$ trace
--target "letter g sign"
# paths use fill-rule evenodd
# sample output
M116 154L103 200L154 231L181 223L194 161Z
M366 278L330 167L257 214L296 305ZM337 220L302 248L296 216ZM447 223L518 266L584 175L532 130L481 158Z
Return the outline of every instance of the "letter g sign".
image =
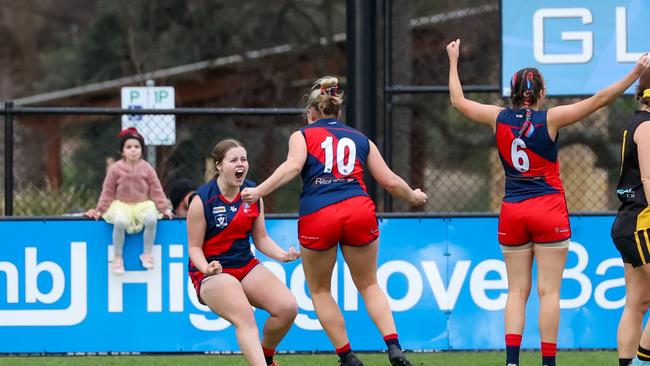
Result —
M550 64L555 63L586 63L593 57L593 33L589 31L584 31L580 32L574 31L565 31L561 32L561 39L564 41L582 41L581 53L563 54L546 54L544 48L544 20L547 18L581 18L582 24L588 24L592 23L592 14L590 10L586 8L549 8L537 10L534 14L533 19L533 33L534 55L537 62Z

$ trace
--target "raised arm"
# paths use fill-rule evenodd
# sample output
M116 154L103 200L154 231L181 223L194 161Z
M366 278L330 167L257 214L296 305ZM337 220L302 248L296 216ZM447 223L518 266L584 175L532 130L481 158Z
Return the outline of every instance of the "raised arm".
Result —
M296 131L291 136L289 142L289 149L286 161L279 166L269 178L256 187L242 189L241 196L245 203L252 203L274 191L276 189L290 181L298 175L302 169L307 157L307 150L305 138L300 131Z
M398 197L412 205L417 206L426 203L427 195L419 189L414 190L400 177L389 168L374 143L370 141L370 150L368 156L366 165L368 168L370 173L377 182L392 195Z
M279 247L275 241L269 236L265 226L265 222L263 200L259 200L260 213L253 223L252 234L254 245L262 253L271 258L281 262L287 262L295 260L301 255L293 246L287 252L280 247Z
M489 125L495 129L497 115L502 109L502 107L486 104L479 103L465 98L464 95L458 72L458 63L460 51L460 38L447 45L446 49L449 57L450 66L449 71L449 86L450 98L452 106L473 121Z
M650 60L646 52L638 60L634 68L624 77L618 81L599 91L594 95L588 98L572 104L555 107L549 109L547 115L547 122L550 129L558 129L570 125L583 119L597 110L607 105L623 93L639 78L643 71L650 67Z

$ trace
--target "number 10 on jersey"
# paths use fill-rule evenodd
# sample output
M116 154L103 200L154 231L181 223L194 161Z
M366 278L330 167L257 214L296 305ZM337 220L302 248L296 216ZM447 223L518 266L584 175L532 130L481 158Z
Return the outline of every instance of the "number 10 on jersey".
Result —
M336 163L337 170L341 175L346 176L353 172L356 160L356 145L352 139L345 137L338 140L337 146L333 146L333 140L332 136L327 136L320 146L325 150L325 164L324 173L331 173L333 168L333 162L336 158L337 165ZM348 149L348 158L346 163L345 159L345 150ZM336 156L334 156L334 152L336 152Z

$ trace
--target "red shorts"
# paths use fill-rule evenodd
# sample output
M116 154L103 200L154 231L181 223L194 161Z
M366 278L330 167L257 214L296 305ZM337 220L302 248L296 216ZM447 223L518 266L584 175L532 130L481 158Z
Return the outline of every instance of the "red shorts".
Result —
M524 245L530 242L537 243L550 243L563 241L570 238L571 232L566 201L563 194L550 194L536 197L519 202L503 202L499 218L498 231L498 240L500 244L508 246Z
M300 217L298 221L298 228L299 242L303 247L314 250L327 250L338 244L352 246L361 246L369 244L378 238L379 234L378 224L373 201L368 196L356 196L322 208L316 212Z
M252 258L247 264L242 267L236 268L222 268L222 272L230 275L234 277L241 282L252 269L261 262L256 258ZM199 271L191 272L189 274L196 291L197 297L200 303L205 305L200 295L201 287L202 284L205 279L211 277L211 276L206 277L203 273Z

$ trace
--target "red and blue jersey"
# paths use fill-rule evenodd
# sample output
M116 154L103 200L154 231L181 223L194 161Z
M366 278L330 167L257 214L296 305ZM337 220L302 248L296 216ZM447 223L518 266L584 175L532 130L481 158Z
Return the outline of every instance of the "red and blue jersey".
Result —
M505 202L520 202L529 198L550 194L564 192L559 174L558 143L550 138L547 127L547 110L537 111L529 109L514 110L507 107L498 114L496 122L496 141L501 162L505 172Z
M194 195L199 197L203 204L206 223L206 230L202 249L208 263L215 260L219 261L223 268L239 268L245 266L254 258L250 246L251 233L254 221L260 214L258 202L251 204L244 203L239 193L232 201L227 200L221 193L215 180L213 179L196 190ZM254 187L255 183L246 179L240 190L247 187ZM193 272L198 271L190 260L189 271Z
M305 138L307 149L307 157L301 173L303 185L300 201L300 217L317 211L322 208L349 198L359 196L368 196L363 179L366 161L370 150L370 144L368 139L364 134L336 119L322 119L302 128L301 132Z

